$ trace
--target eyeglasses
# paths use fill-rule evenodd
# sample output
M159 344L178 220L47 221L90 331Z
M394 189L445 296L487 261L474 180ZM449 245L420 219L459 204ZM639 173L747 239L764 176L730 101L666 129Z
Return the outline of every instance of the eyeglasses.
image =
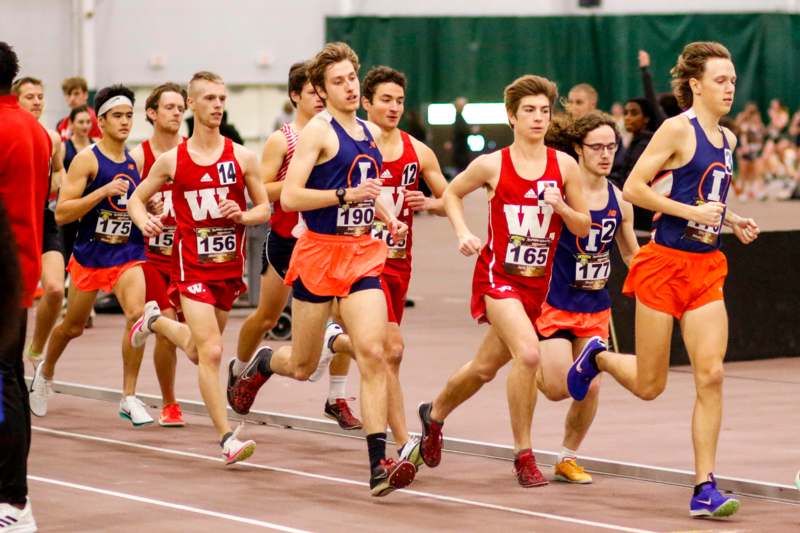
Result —
M616 143L604 144L600 143L590 144L581 144L588 148L592 151L596 153L602 153L603 150L607 150L608 152L612 154L616 152L620 144Z

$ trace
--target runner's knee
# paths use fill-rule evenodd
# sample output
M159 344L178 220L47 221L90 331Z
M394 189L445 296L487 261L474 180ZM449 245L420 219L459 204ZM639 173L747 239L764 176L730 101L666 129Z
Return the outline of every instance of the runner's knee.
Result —
M202 362L216 366L220 366L223 351L220 340L218 339L214 341L207 342L197 348L199 359Z
M496 366L484 363L482 364L474 364L474 372L477 377L481 382L486 383L492 381L495 377L498 370Z
M84 331L85 323L69 322L64 321L61 326L61 331L66 338L70 339L74 339L80 337Z
M403 357L404 349L404 343L401 338L399 341L390 341L387 343L385 355L388 364L391 369L395 370L399 369Z
M666 380L654 380L645 383L637 387L635 393L637 397L648 402L654 400L665 390L666 384Z
M721 362L696 371L696 376L695 378L698 389L721 388L724 378L724 369Z
M516 353L516 355L522 363L526 366L530 368L535 368L539 365L540 359L540 353L538 347L530 345L526 345L523 349Z

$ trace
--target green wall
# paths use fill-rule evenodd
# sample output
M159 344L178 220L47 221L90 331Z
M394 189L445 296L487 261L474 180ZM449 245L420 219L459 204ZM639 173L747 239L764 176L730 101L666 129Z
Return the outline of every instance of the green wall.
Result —
M387 64L408 74L410 85L407 95L410 105L450 101L457 95L464 95L477 102L501 102L503 87L518 76L527 73L543 74L557 82L562 96L573 85L580 82L592 83L600 92L600 107L608 109L611 103L643 94L636 55L640 48L651 53L651 68L657 92L669 91L669 72L684 44L697 40L717 40L731 49L739 78L734 112L750 100L756 101L764 112L770 98L779 97L794 109L800 104L800 15L768 13L743 14L539 17L329 17L326 21L327 41L342 40L350 43L360 56L363 74L372 65Z

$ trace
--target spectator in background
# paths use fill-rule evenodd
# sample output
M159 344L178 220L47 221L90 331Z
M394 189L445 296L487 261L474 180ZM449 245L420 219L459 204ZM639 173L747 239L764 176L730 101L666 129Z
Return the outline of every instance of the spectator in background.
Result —
M757 105L752 102L748 102L742 112L737 115L736 120L739 141L736 150L737 163L739 168L738 177L738 197L740 201L746 201L750 199L766 199L765 185L763 179L763 155L765 135L765 128Z
M590 112L597 109L598 94L595 88L591 85L587 83L581 83L572 87L568 93L566 102L563 102L565 109L573 119L578 119Z
M405 131L410 135L424 143L427 143L427 131L422 120L420 113L413 108L405 113L406 125Z
M632 135L630 144L619 164L615 160L615 166L609 178L621 189L639 158L649 143L653 135L652 125L656 120L654 112L649 101L644 98L638 97L627 100L624 106L624 129ZM640 230L647 231L651 230L652 213L634 205L634 228Z
M273 127L273 131L280 130L283 124L290 123L294 120L295 110L291 100L286 100L283 105L281 111L277 116L274 122Z
M8 524L13 518L16 529L35 532L36 527L28 497L27 476L27 461L31 439L30 415L28 393L24 378L23 354L26 331L27 309L32 305L33 297L41 272L41 256L43 233L44 207L49 189L49 170L53 143L46 131L32 114L20 108L16 96L10 93L12 82L19 70L18 58L12 48L5 42L0 42L0 200L5 206L13 239L3 240L2 259L8 268L10 262L17 261L22 279L18 292L13 289L0 295L0 299L17 311L2 317L13 334L3 339L4 346L0 351L0 388L3 394L0 410L0 514Z
M65 79L62 83L62 91L66 102L70 110L83 106L87 106L89 93L87 81L82 77L71 77ZM59 121L56 127L56 131L61 135L62 140L66 141L71 137L71 133L69 115ZM92 125L89 133L89 137L94 140L98 140L102 137L102 133L99 127L95 113L91 108L88 108L90 114Z
M618 102L613 102L610 113L616 125L618 131L620 132L622 145L618 151L618 155L621 151L624 155L624 149L627 149L633 136L625 129L624 122L624 106Z
M655 131L666 118L670 118L681 113L681 110L676 98L671 92L656 94L649 68L651 64L649 53L644 50L639 50L638 55L638 59L642 80L643 89L645 97L649 102L654 114L654 120L650 130Z
M456 111L456 118L453 126L452 149L452 161L456 174L461 172L469 165L469 154L468 137L470 134L470 128L463 116L463 110L468 101L465 97L457 97L454 103Z

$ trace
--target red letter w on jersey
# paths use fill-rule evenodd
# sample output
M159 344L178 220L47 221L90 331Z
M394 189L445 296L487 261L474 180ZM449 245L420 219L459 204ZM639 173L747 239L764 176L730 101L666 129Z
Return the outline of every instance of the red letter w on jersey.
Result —
M228 187L220 187L218 188L210 188L184 192L184 196L189 206L194 220L199 221L205 220L209 218L214 219L221 218L219 203L226 199L229 191Z
M548 239L547 231L548 232L553 211L552 207L548 205L539 206L523 205L525 206L505 204L504 211L509 232L512 235L542 239ZM552 232L549 237L551 239L556 236Z

